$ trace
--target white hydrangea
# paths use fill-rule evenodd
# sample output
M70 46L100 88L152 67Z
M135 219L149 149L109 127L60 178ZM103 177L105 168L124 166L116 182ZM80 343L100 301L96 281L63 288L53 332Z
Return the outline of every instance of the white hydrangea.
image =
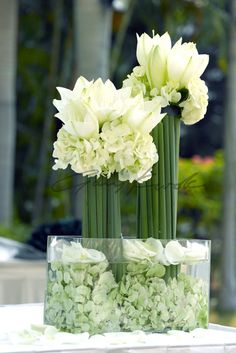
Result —
M53 156L55 159L55 164L53 167L54 170L67 168L69 164L72 170L78 173L82 173L85 177L85 175L94 176L100 176L102 172L102 166L105 166L109 164L110 157L109 154L103 147L102 141L99 139L92 138L89 140L76 137L69 133L63 128L58 131L57 140L54 144Z
M188 99L179 104L181 108L183 108L181 116L181 119L185 124L190 125L195 123L204 118L204 117L206 113L208 102L208 90L206 85L204 81L200 79L194 79L188 83Z
M155 145L150 134L142 134L133 130L127 123L124 123L121 119L108 123L104 124L101 135L104 142L104 149L108 151L110 155L113 154L114 165L114 169L118 172L119 180L124 181L128 180L132 183L135 179L140 183L151 178L151 171L153 164L158 161L158 157Z
M142 94L132 97L130 87L117 90L109 79L104 84L100 78L94 82L90 82L83 78L79 78L73 90L58 88L61 95L62 100L53 100L59 112L55 115L63 122L63 127L59 130L54 147L53 155L55 162L53 169L66 168L69 164L72 170L83 175L98 176L102 175L109 178L113 172L118 172L120 180L138 181L142 182L150 178L153 164L159 160L150 132L166 114L161 114L161 105L158 98L152 101L145 101Z

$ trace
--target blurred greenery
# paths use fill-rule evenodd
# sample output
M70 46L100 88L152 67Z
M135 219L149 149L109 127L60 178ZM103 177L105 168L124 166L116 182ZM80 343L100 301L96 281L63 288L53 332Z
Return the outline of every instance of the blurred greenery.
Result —
M236 327L236 313L234 312L226 313L220 312L214 311L216 310L211 310L210 316L210 320L208 320L212 323L216 323L220 325L224 325L234 327Z
M25 224L20 221L14 221L12 225L8 227L0 224L0 236L5 236L3 237L9 238L16 241L23 242L27 241L31 233L31 227L27 224Z

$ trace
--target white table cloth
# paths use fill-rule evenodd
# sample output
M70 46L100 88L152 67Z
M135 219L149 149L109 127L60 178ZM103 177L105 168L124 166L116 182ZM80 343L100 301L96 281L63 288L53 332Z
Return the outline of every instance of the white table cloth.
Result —
M25 337L27 332L35 325L39 325L43 323L43 304L31 304L25 305L0 306L0 352L4 353L27 352L36 352L67 353L71 352L86 353L165 353L236 353L236 328L232 328L218 325L210 325L209 330L197 329L189 333L177 331L173 331L167 334L146 334L141 332L133 333L113 333L89 337L85 335L76 335L56 333L54 336L41 334L32 342L27 344L20 334L23 332Z

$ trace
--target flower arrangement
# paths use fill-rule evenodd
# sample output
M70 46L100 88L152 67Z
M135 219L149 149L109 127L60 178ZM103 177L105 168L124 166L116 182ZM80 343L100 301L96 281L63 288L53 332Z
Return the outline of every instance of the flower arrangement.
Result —
M208 288L206 278L194 278L197 264L209 264L209 250L207 244L182 244L176 240L178 165L179 153L180 121L190 125L202 119L206 112L208 98L206 85L200 78L208 63L208 56L198 54L195 44L178 41L172 47L169 33L160 36L143 34L138 38L137 59L139 64L125 80L121 89L116 89L111 81L88 81L82 77L78 79L73 89L58 88L62 100L53 100L58 111L57 116L63 123L54 146L55 169L64 169L70 166L72 170L83 175L85 179L82 240L67 242L56 237L49 245L49 265L47 293L45 307L45 321L62 329L74 332L88 331L92 333L119 330L165 331L171 328L189 330L196 327L207 327ZM121 224L119 186L124 181L137 182L137 239L123 239L121 235ZM187 313L182 309L185 302Z
M180 127L180 120L187 124L194 124L204 117L208 102L207 88L204 81L199 78L206 68L209 59L208 55L198 54L195 43L183 43L181 38L172 46L168 32L161 36L157 35L151 37L144 33L138 38L137 51L137 59L139 64L124 82L124 87L132 87L132 93L135 97L141 91L148 101L162 99L162 107L167 109L168 113L153 130L153 136L159 155L159 162L154 165L152 172L152 180L139 188L139 196L137 217L137 233L140 238L151 236L158 238L176 238L177 206L178 170Z

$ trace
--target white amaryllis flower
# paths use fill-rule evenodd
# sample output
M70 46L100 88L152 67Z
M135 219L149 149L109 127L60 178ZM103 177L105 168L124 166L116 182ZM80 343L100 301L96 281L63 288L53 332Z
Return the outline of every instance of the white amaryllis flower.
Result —
M185 124L190 125L195 123L204 118L205 115L207 110L208 100L208 89L204 81L198 78L190 81L187 86L188 90L188 99L179 104L179 106L184 109L182 109L181 119Z

